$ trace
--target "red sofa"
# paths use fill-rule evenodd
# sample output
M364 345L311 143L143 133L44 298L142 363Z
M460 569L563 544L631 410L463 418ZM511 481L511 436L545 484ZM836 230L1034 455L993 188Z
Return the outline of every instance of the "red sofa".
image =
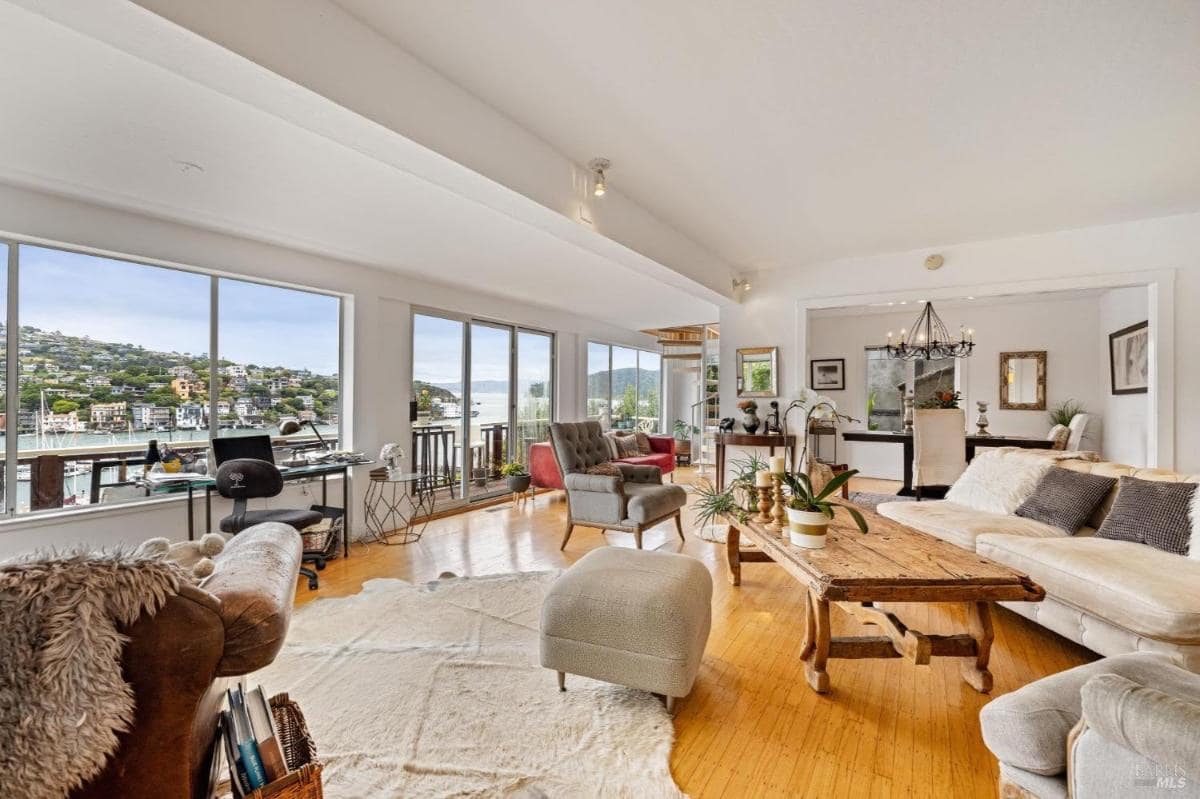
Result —
M562 477L549 442L542 442L530 445L528 466L534 487L549 489L564 489ZM676 448L675 439L668 435L648 435L652 454L619 459L623 463L658 466L664 476L674 471L676 460Z

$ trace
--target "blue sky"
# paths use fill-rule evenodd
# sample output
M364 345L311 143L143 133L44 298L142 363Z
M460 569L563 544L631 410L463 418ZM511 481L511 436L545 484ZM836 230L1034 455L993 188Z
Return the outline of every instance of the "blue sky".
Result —
M156 350L205 354L208 349L210 277L204 275L31 246L21 246L20 301L21 324L106 341L134 344ZM338 371L339 322L337 298L241 281L221 279L219 301L220 356L241 363L309 369L322 375Z
M465 326L462 322L418 313L414 318L413 376L415 380L436 384L459 383L462 379L462 347ZM472 337L472 381L494 380L505 381L509 378L509 354L511 333L506 329L477 324L470 328ZM549 381L550 337L541 334L518 332L518 389L524 393L530 382Z

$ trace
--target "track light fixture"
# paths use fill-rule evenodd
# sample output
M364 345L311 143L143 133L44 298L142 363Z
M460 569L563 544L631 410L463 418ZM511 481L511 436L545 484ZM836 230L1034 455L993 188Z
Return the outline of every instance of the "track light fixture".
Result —
M603 196L606 192L607 187L606 182L605 171L611 168L611 162L606 158L599 157L591 160L588 164L588 169L593 173L593 194L598 197Z

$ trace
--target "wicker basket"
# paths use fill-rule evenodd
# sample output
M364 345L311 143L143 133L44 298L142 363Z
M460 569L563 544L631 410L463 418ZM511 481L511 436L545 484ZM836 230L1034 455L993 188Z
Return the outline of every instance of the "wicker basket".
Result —
M271 698L270 703L285 760L290 772L286 776L248 794L246 799L323 799L323 793L321 776L322 765L318 759L315 746L310 735L303 715L297 703L291 701L285 692Z

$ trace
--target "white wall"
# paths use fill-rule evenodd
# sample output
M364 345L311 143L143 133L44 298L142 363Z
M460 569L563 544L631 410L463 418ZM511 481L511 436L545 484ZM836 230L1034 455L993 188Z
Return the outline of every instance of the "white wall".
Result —
M780 345L782 393L790 397L807 382L806 331L799 321L801 305L819 299L860 295L864 303L881 296L935 299L950 291L962 296L973 294L975 289L1009 284L1060 290L1093 282L1098 275L1128 286L1149 281L1129 277L1130 273L1151 273L1173 277L1172 289L1150 293L1151 310L1171 318L1170 338L1152 330L1153 371L1163 364L1163 374L1157 375L1167 390L1148 397L1171 452L1148 452L1147 461L1191 471L1200 470L1200 416L1173 410L1195 407L1200 400L1200 371L1188 366L1189 343L1200 339L1200 214L1188 214L1091 228L965 244L934 245L922 250L850 258L761 273L753 278L754 289L741 305L721 309L722 415L734 415L736 399L732 364L736 347ZM923 269L924 258L933 251L945 255L945 266L936 272ZM1176 341L1182 356L1175 358Z
M1145 287L1130 287L1107 292L1100 300L1099 364L1097 368L1101 378L1105 423L1102 430L1102 444L1105 459L1135 465L1145 465L1147 456L1147 436L1149 408L1148 394L1111 395L1111 384L1108 335L1136 323L1146 321L1148 317L1148 297Z
M952 333L957 333L960 324L975 330L976 346L971 357L959 362L963 402L969 429L974 429L978 400L989 402L989 430L995 434L1043 436L1051 427L1046 411L1000 410L999 405L999 352L1042 350L1047 351L1047 408L1069 398L1083 403L1094 414L1097 431L1105 414L1104 382L1095 367L1094 353L1100 333L1100 297L1046 300L1033 295L1027 301L992 304L982 300L961 307L935 308ZM823 316L809 320L808 341L810 358L846 358L846 391L822 392L836 401L842 410L863 423L847 425L845 429L866 428L865 347L885 344L887 332L910 327L920 308L910 303L904 313ZM901 448L888 444L839 441L839 461L850 463L865 475L891 479L902 478ZM1101 444L1097 435L1094 446Z
M585 210L595 230L652 260L641 264L657 278L692 291L700 284L713 293L708 299L731 295L732 267L620 193L618 178L600 203L591 202L587 189L588 172L549 144L396 45L329 0L258 0L252 3L230 0L196 3L189 0L137 0L141 6L292 81L512 189L578 224ZM81 12L74 4L37 3L40 11L111 41L119 41L122 33L104 30L104 20L80 20ZM97 12L127 30L139 22L129 10L118 4ZM188 70L190 66L175 53L146 53L172 69ZM197 81L211 80L213 75L194 74ZM506 197L507 213L519 213ZM443 179L428 173L426 177L439 182Z
M557 338L557 406L560 419L579 418L584 408L581 348L588 337L645 348L654 345L651 337L572 314L437 284L412 280L384 271L18 188L0 185L0 231L233 274L346 294L347 319L343 407L348 419L347 444L375 455L382 443L398 440L407 451L409 438L408 405L410 390L411 305L443 309L555 331ZM0 522L0 557L40 546L94 543L136 542L152 536L186 537L184 509L179 500L171 499L119 508L89 509L41 517ZM362 497L365 490L365 468L358 469L352 511L355 535L362 532ZM301 489L292 487L275 502L292 503ZM331 488L340 503L340 487ZM217 517L227 511L215 507Z

